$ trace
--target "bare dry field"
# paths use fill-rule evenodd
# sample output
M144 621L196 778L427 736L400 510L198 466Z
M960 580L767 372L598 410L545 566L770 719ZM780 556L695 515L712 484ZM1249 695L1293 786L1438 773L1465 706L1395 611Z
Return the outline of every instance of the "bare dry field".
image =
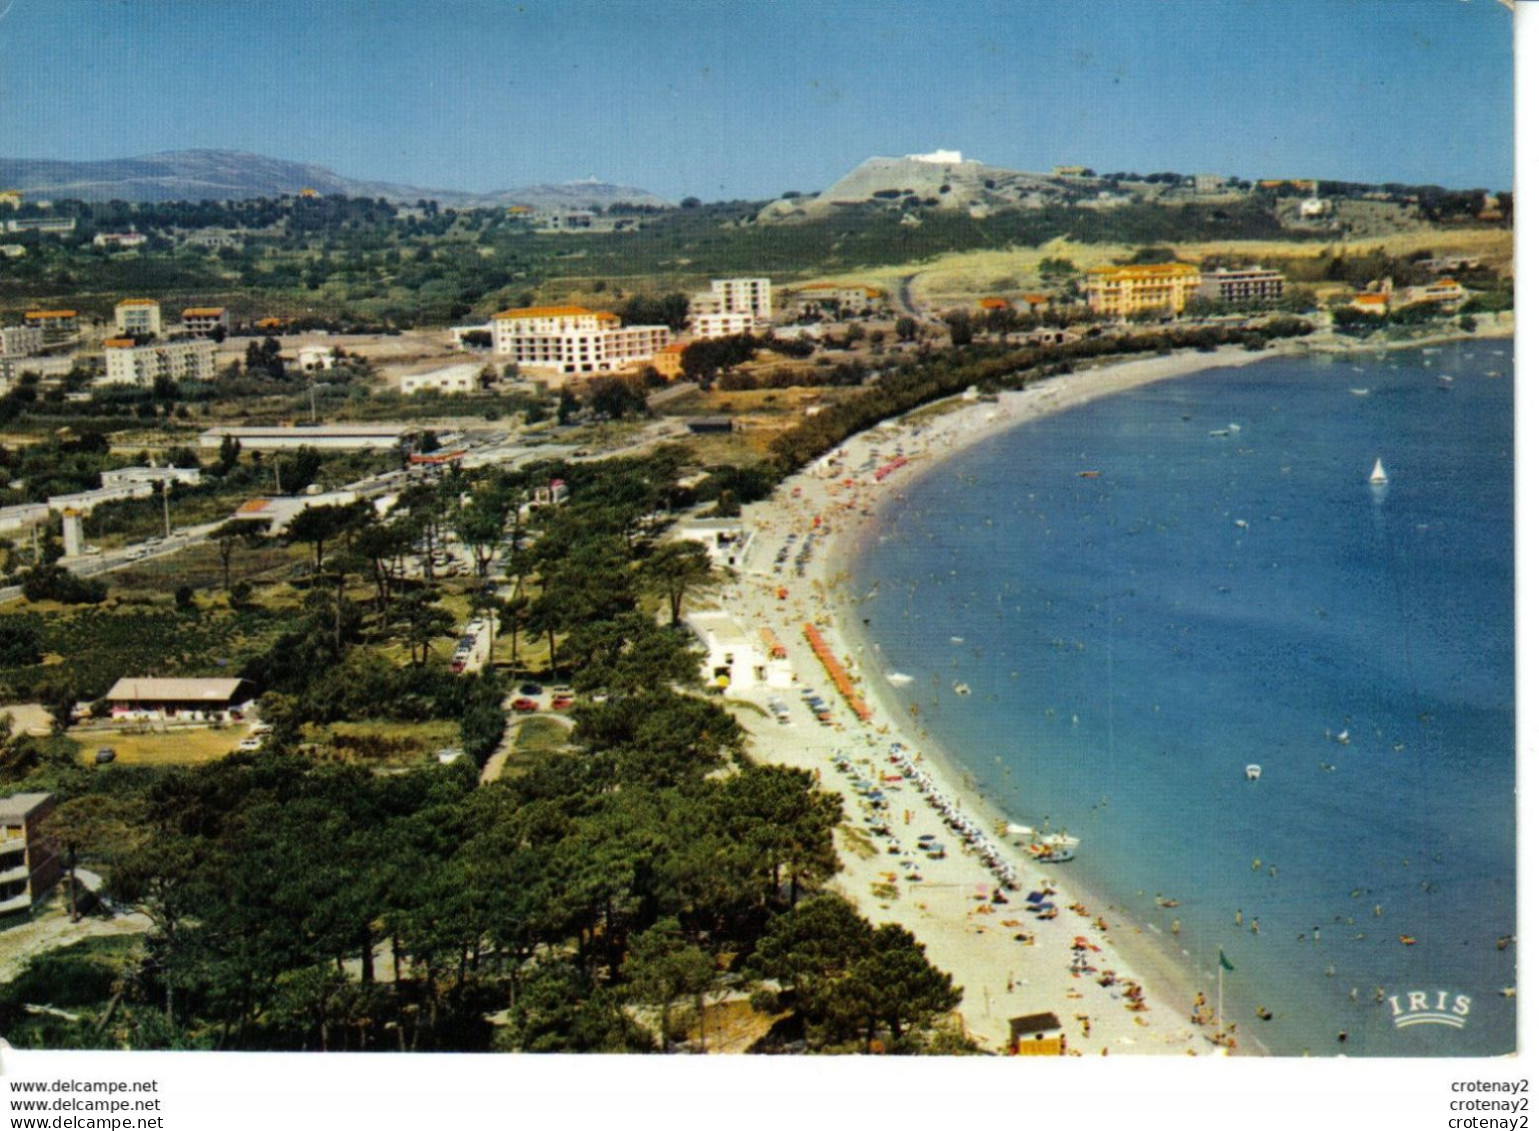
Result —
M67 732L69 736L82 744L81 761L94 765L95 752L104 746L116 750L115 765L146 766L184 766L201 764L227 756L247 733L245 726L224 727L180 728L171 731L139 733L76 727Z

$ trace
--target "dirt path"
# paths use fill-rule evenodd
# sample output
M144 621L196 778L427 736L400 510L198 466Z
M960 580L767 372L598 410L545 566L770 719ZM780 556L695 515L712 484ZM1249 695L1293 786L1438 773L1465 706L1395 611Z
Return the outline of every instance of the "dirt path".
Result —
M9 982L18 976L27 960L39 954L70 945L88 938L130 934L141 934L149 930L151 924L148 917L137 912L116 914L109 918L88 916L75 923L71 923L61 895L56 893L30 922L23 923L0 932L0 982Z

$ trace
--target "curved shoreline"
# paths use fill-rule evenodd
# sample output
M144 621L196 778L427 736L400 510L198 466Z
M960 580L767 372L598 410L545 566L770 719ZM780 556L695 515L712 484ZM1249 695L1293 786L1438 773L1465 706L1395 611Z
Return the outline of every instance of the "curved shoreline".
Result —
M1010 1015L1056 1012L1072 1055L1153 1054L1207 1055L1222 1043L1218 1025L1192 1022L1192 997L1207 990L1162 954L1130 909L1113 906L1070 870L1040 865L994 831L1004 815L928 735L914 727L881 670L872 670L866 640L851 621L852 600L842 585L881 499L933 470L945 456L1025 423L1142 385L1278 356L1279 352L1232 349L1146 358L1078 371L912 423L890 422L848 440L837 452L782 483L771 499L744 509L744 523L754 534L723 604L750 629L770 627L786 650L794 681L787 689L758 688L749 698L764 707L777 697L792 708L789 723L743 712L755 757L811 770L844 800L847 824L858 824L864 811L853 781L885 779L893 839L842 837L843 871L834 884L876 922L894 921L910 930L965 992L959 1011L968 1032L993 1051L1005 1048ZM898 742L989 843L969 848L888 761ZM875 712L869 724L855 721L801 635L805 623L815 624ZM1003 892L1004 905L989 898L1003 872L991 872L980 856L991 851L1019 877L1020 890ZM1024 895L1051 884L1059 916L1040 921L1025 908ZM820 726L800 700L803 687L834 704L832 725ZM915 850L922 834L948 846L945 860L929 860ZM1224 1027L1242 1052L1265 1053L1224 1017ZM911 461L878 484L873 469L897 455ZM1076 953L1087 955L1094 973L1082 975L1070 967ZM791 568L790 554L808 546L802 577ZM789 551L777 571L774 559L782 547Z
M1279 356L1420 347L1450 340L1511 336L1511 327L1494 318L1479 333L1430 336L1392 343L1298 342L1259 352L1230 347L1211 353L1190 352L1104 364L938 413L930 406L846 440L842 447L784 482L771 500L744 509L744 524L755 532L726 606L747 625L773 626L786 646L796 682L792 689L754 695L763 704L776 697L791 703L793 722L783 725L744 717L757 757L813 770L845 802L847 823L859 824L863 808L850 778L882 775L889 742L924 755L923 767L1014 868L1023 885L991 921L984 900L992 878L975 858L925 866L925 879L911 888L876 883L913 855L912 834L948 832L937 821L899 828L896 847L873 858L841 843L845 871L834 883L874 922L896 921L914 933L937 966L949 972L966 994L959 1012L969 1032L992 1050L1004 1047L1009 1015L1052 1010L1062 1019L1071 1052L1080 1055L1139 1053L1205 1055L1214 1051L1217 1026L1193 1024L1190 1005L1198 992L1213 994L1214 971L1203 974L1193 955L1152 921L1163 917L1117 903L1084 874L1034 863L993 832L1008 815L972 782L966 770L908 716L900 689L889 684L877 644L861 630L857 595L848 591L848 568L862 553L884 507L959 450L1068 408L1156 382ZM814 622L875 714L869 726L855 723L801 638L801 625ZM1112 992L1068 970L1068 946L1076 935L1103 949L1092 958L1119 975ZM1043 924L1022 913L1021 898L1044 879L1056 885L1060 919ZM800 688L814 689L833 705L835 726L820 729L796 697ZM1223 1020L1241 1053L1267 1055L1265 1046L1228 1016ZM894 816L934 817L908 793L892 798ZM1149 1007L1130 1016L1118 990L1137 982ZM788 556L806 546L805 577L794 576ZM901 455L905 462L877 483L873 472ZM1004 924L1032 937L1034 947L1012 943ZM854 764L849 775L831 765L839 750ZM776 573L773 561L780 546L788 546L787 563Z

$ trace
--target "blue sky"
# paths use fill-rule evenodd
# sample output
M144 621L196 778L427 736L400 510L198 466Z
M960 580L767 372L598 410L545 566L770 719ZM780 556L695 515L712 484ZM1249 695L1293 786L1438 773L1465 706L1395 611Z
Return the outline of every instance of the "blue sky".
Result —
M1250 177L1294 176L1508 188L1512 185L1511 15L1494 0L908 0L409 0L12 0L0 21L0 156L90 159L196 147L240 149L327 165L345 176L435 187L488 190L592 176L676 197L759 198L823 187L866 157L953 148L991 164L1038 171L1063 162L1110 170L1212 172Z

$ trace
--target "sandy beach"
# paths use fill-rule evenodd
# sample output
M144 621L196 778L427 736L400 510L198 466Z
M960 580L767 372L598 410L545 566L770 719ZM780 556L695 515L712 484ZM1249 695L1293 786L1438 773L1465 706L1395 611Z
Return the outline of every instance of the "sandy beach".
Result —
M1070 863L1040 863L1026 851L1031 837L1005 834L1003 820L904 714L877 661L868 662L848 625L854 596L844 589L845 566L880 503L945 456L1001 431L1095 399L1214 367L1240 365L1278 354L1232 349L1131 360L1058 377L912 423L890 423L848 440L835 454L784 482L771 499L744 509L743 520L752 537L734 580L721 595L721 604L753 635L767 628L786 649L794 680L788 688L762 688L752 695L765 712L740 711L755 758L809 769L844 800L847 824L860 831L839 837L843 869L834 884L874 922L895 922L910 930L965 992L959 1011L967 1032L991 1051L1007 1048L1010 1018L1051 1011L1060 1019L1069 1055L1209 1055L1217 1051L1257 1052L1233 1017L1219 1018L1214 988L1189 986L1150 944L1147 924L1091 899ZM807 625L813 625L869 712L861 722L808 640ZM828 722L820 722L805 699L813 694L827 703ZM773 701L790 707L788 721L776 721ZM871 806L869 788L880 788L885 809ZM1034 903L1052 904L1056 912L1037 913Z
M833 884L875 922L895 922L910 930L965 993L959 1012L967 1032L990 1051L1006 1050L1012 1017L1049 1012L1059 1017L1069 1056L1266 1054L1243 1017L1220 1016L1216 964L1205 984L1195 983L1189 962L1177 962L1179 906L1123 908L1098 900L1071 863L1042 863L1028 853L1029 836L1007 835L1006 820L909 717L878 656L865 652L846 570L879 508L950 454L1013 427L1110 395L1215 368L1239 366L1279 355L1428 345L1436 341L1511 334L1511 320L1491 317L1472 335L1430 336L1384 346L1341 339L1287 344L1258 352L1229 347L1110 363L1040 382L994 399L966 399L947 412L921 412L917 421L890 421L860 435L781 484L771 499L743 508L743 522L751 540L718 603L756 637L766 628L785 649L791 672L789 686L757 688L746 697L764 711L739 710L756 758L811 770L844 801L846 824L838 842L843 868ZM855 711L809 640L806 627L813 626L859 704ZM1036 913L1033 892L1057 909L1051 916ZM820 722L807 696L824 700L828 720ZM870 789L882 790L882 806L872 807ZM774 704L790 708L777 722Z

